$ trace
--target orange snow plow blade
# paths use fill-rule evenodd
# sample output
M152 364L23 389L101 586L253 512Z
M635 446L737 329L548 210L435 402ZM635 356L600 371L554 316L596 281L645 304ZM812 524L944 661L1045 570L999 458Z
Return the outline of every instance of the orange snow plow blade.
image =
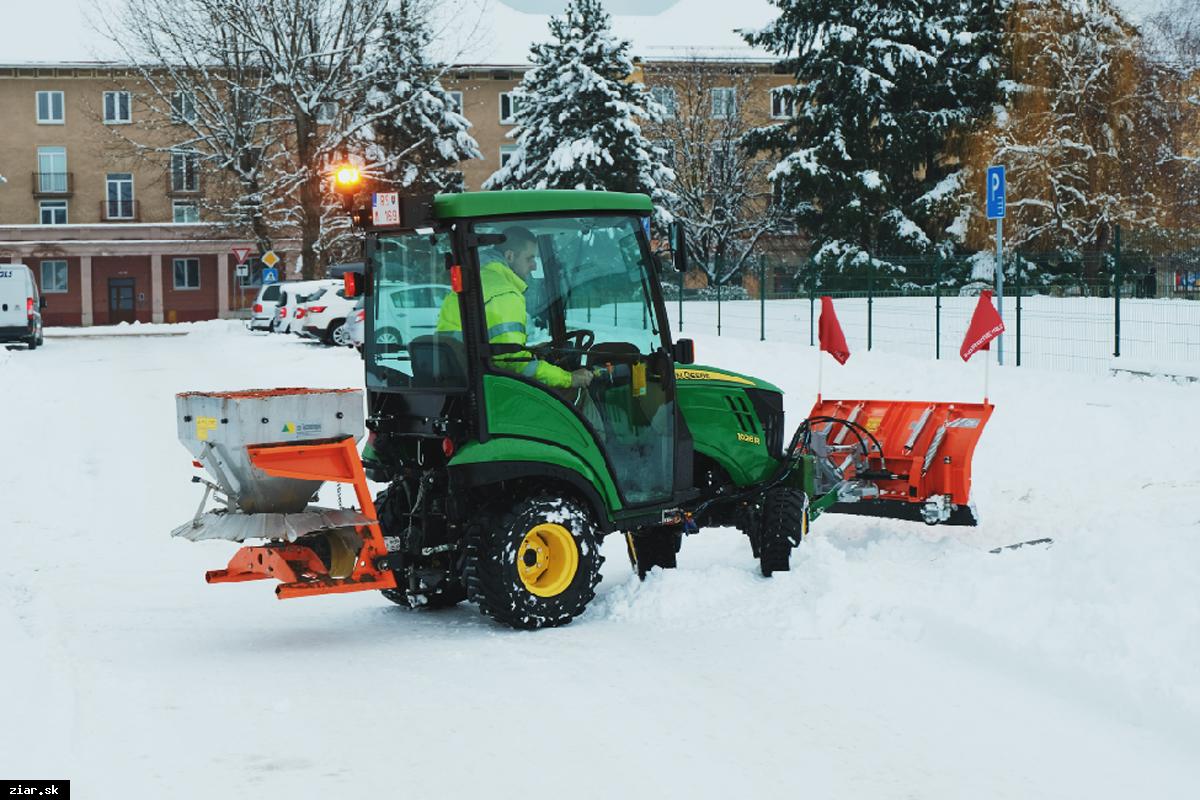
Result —
M252 464L269 476L353 484L361 513L368 523L354 526L362 546L357 552L347 551L345 561L351 561L347 575L335 576L311 548L299 544L282 542L242 547L231 559L226 569L210 571L205 575L208 584L270 579L282 581L275 589L279 599L322 594L396 588L394 573L389 570L376 569L377 561L388 554L354 438L349 437L339 441L308 444L250 446L247 450Z
M838 422L819 422L814 425L831 449L830 463L840 471L839 478L869 487L858 501L833 503L826 511L830 512L915 520L931 524L972 525L977 523L970 503L972 458L977 443L994 409L992 404L915 401L844 400L823 399L814 406L810 416L843 419L861 426L861 430ZM868 456L862 460L859 436L866 440Z

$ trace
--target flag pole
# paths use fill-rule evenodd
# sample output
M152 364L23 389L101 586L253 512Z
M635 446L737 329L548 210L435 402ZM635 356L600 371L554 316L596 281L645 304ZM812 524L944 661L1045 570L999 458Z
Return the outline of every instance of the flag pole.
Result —
M823 356L821 355L823 351L818 350L818 384L817 403L820 404L822 400L822 390L823 368Z
M988 405L989 383L990 357L991 353L990 348L984 351L985 353L984 396L984 404Z

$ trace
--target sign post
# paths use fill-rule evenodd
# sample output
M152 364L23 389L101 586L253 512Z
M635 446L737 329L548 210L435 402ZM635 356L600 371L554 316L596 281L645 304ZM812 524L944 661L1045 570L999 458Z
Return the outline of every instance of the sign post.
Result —
M986 204L987 219L996 219L996 255L995 278L997 305L997 310L1002 320L1003 314L1004 281L1003 266L1003 222L1006 212L1006 167L1001 165L987 167ZM997 348L998 364L1004 366L1003 335L997 337Z

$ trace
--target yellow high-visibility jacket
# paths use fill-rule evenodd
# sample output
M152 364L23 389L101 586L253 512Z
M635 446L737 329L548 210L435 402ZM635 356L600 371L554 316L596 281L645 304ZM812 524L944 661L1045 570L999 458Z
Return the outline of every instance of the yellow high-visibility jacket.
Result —
M526 282L516 275L504 261L494 258L481 267L481 279L485 308L488 341L492 344L514 344L524 348L526 344L528 318L525 300ZM556 388L570 388L572 375L566 370L534 357L529 351L524 349L518 352L498 354L493 358L497 366ZM458 296L451 292L442 303L436 329L439 334L462 334L462 324Z

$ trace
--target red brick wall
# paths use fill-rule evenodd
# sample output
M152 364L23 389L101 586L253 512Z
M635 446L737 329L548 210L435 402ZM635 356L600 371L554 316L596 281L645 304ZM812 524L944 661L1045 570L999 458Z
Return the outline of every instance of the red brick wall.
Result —
M150 256L96 256L92 261L94 324L99 325L110 324L108 288L108 278L135 278L135 308L137 321L148 323L152 320L151 297L152 299Z
M48 258L30 257L24 260L33 272L42 296L46 302L46 308L42 310L43 326L58 326L62 325L77 326L82 325L82 296L80 260L78 257ZM43 261L66 261L68 273L66 293L46 293L41 285L41 265Z
M218 318L218 292L217 257L213 255L186 256L178 255L162 255L163 302L164 322L183 322ZM174 262L175 258L197 258L200 265L200 284L198 289L176 290L174 286Z

